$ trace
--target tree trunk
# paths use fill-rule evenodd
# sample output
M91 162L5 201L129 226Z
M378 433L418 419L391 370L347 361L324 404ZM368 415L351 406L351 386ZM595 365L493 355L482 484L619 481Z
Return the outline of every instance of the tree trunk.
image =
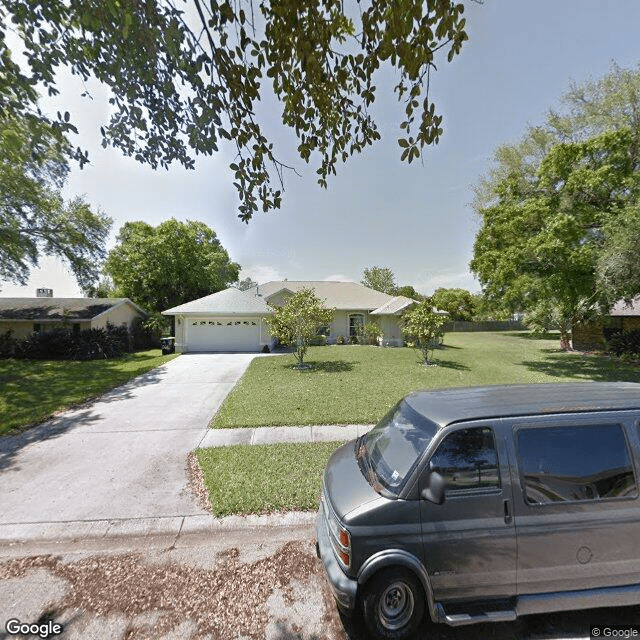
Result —
M560 335L560 347L562 351L572 350L571 335L571 331L561 330Z

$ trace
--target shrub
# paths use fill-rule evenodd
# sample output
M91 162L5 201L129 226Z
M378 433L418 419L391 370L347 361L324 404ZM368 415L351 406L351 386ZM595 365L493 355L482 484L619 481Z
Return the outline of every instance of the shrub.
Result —
M358 337L355 335L351 335L349 338L349 344L355 345L353 344L358 344Z
M640 328L631 330L619 332L611 336L608 342L609 350L618 356L625 354L640 354Z
M326 346L327 342L327 337L324 335L320 334L313 337L309 340L309 345L312 346Z
M12 337L13 331L9 329L8 331L0 335L0 358L6 358L11 357L14 355L16 343L16 339Z
M94 328L75 332L71 329L65 328L57 328L43 332L35 333L22 340L15 341L14 356L18 358L40 360L84 360L119 357L124 353L132 350L133 340L126 326L115 326L108 324L105 329Z
M158 348L160 345L160 340L155 329L151 327L140 317L136 317L131 326L132 351L144 350L151 348Z
M344 345L346 342L344 336L340 335L341 336L338 336L336 340L336 344L340 345Z
M359 328L358 335L359 340L362 344L375 345L379 345L379 340L383 334L379 326L374 322L368 322Z

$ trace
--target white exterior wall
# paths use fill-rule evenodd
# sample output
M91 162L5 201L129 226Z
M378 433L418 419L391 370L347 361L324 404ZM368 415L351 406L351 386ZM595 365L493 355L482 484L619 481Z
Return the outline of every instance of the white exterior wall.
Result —
M376 316L379 318L378 323L383 333L382 342L383 346L403 346L404 340L401 328L399 317L391 315Z

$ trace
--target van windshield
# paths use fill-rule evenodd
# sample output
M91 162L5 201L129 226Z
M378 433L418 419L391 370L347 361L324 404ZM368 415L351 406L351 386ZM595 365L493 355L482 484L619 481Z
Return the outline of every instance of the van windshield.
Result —
M415 411L403 400L390 411L364 438L362 442L364 446L368 463L381 485L394 494L399 493L428 445L437 431L436 425Z

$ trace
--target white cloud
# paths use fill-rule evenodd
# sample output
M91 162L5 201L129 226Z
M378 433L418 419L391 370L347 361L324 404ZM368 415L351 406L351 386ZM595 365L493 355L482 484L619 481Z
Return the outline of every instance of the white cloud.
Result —
M280 273L277 269L267 265L256 265L242 268L239 276L240 280L244 279L248 277L261 284L271 281L280 281L285 279L284 275Z

